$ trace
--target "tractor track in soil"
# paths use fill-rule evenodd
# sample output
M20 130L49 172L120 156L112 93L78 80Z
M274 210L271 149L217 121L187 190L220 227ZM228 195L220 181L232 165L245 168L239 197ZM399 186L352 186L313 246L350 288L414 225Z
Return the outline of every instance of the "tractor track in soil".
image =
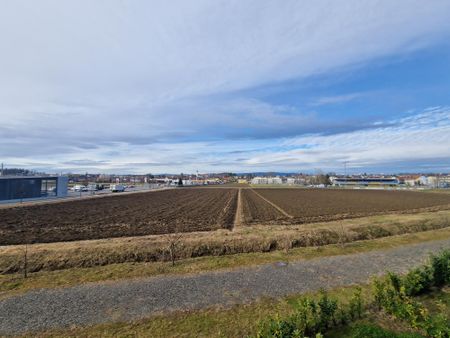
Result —
M292 220L293 216L288 213L276 204L272 202L266 198L264 197L253 189L251 189L254 193L267 203L269 204L276 209L285 216Z

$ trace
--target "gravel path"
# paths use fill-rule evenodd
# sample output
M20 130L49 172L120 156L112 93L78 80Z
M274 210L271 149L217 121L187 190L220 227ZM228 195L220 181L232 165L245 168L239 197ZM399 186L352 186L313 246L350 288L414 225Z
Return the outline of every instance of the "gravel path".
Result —
M403 272L424 262L428 257L430 252L435 252L444 247L450 247L450 239L446 240L428 242L382 251L375 251L351 255L328 257L286 264L280 263L220 272L211 272L186 276L176 276L158 277L127 281L92 284L60 289L31 291L26 294L5 299L0 302L0 335L16 334L31 331L108 322L138 319L164 311L196 309L217 305L224 306L253 301L263 296L278 297L325 288L330 288L368 281L370 276L383 273L387 270Z

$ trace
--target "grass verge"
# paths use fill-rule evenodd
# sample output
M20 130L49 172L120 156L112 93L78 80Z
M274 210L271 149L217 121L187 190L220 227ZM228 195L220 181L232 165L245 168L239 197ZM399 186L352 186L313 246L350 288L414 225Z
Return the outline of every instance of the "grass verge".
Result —
M41 288L67 287L89 282L98 282L173 274L186 274L241 267L285 261L292 261L338 255L352 254L374 250L383 250L393 248L398 246L448 238L450 238L450 227L445 229L394 236L371 240L357 241L345 244L338 244L315 247L294 248L288 251L276 251L265 253L256 253L238 254L218 257L214 256L209 256L180 260L173 266L167 262L131 263L113 264L88 268L75 268L53 271L42 271L29 274L25 280L21 274L14 274L0 275L0 299L34 289Z

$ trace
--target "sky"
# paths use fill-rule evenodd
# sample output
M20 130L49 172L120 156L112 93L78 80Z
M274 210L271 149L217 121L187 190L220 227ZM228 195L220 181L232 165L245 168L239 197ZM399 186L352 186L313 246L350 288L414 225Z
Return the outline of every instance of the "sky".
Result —
M450 172L450 0L383 0L309 1L233 0L221 1L199 0L184 1L56 0L0 0L0 161L7 166L54 172L126 173L251 172L269 171L298 172L349 172L397 173L402 172Z

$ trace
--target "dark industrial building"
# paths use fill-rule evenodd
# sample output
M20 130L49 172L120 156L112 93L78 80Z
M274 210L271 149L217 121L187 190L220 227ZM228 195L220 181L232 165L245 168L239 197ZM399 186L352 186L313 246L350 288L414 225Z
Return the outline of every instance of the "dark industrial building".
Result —
M375 177L369 177L371 178L363 177L347 177L343 178L334 178L332 181L333 185L340 186L398 186L400 181L395 177L386 178L382 177L381 178Z
M67 195L68 178L64 176L26 176L18 177L12 176L0 177L0 201L9 200L15 200L55 197L63 197Z

